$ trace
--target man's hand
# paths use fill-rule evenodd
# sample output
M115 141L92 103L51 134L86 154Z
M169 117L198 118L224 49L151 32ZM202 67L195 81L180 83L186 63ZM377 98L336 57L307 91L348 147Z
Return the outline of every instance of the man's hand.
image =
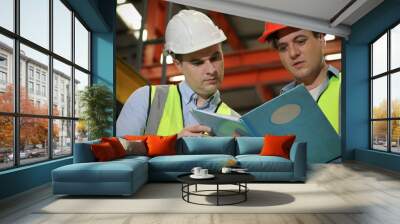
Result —
M211 132L211 128L207 126L201 125L193 125L195 126L190 126L185 128L179 133L178 134L178 138L190 136L202 136L207 135Z

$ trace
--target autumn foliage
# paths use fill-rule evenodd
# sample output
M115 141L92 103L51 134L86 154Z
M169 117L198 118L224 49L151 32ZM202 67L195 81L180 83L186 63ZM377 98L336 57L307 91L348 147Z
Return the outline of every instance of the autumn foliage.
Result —
M26 145L46 144L48 137L48 118L35 118L22 116L20 119L20 148L24 149ZM21 87L20 90L20 106L21 114L48 115L48 109L47 104L34 105L34 103L30 100L25 88ZM13 116L0 116L0 148L13 148ZM14 105L13 86L9 85L7 88L5 93L0 93L0 111L12 113ZM59 134L59 127L55 125L53 127L53 138L57 138ZM58 110L56 110L56 114L58 114Z
M385 139L386 139L387 133L387 121L375 121L373 126L373 130L374 138ZM373 108L373 118L386 118L388 117L387 108L387 101L385 100L386 101L381 101L379 105ZM397 141L400 137L400 122L395 120L391 122L391 129L392 141ZM400 102L398 99L394 99L393 101L392 99L391 110L391 117L395 118L399 118L400 116Z

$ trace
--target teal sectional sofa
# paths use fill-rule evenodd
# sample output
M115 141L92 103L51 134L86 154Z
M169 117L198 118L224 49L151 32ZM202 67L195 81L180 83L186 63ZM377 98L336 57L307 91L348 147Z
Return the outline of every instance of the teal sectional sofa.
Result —
M307 159L306 152L306 143L296 141L292 146L289 159L273 156L258 156L263 144L263 137L186 137L177 141L177 155L152 157L140 156L129 156L121 159L105 162L96 162L89 145L99 142L95 141L75 144L74 163L52 170L52 185L54 194L83 195L131 195L147 182L175 181L178 175L189 172L194 167L198 166L209 169L210 172L218 172L226 165L228 160L235 159L240 167L245 168L260 182L304 182L306 178Z

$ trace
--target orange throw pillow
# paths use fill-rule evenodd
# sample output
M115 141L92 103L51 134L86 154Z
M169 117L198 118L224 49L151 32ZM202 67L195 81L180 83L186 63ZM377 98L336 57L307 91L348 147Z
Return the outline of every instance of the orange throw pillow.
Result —
M91 145L91 149L97 161L107 161L112 160L117 158L117 157L113 148L111 144L107 142L103 142L98 144L93 144Z
M110 143L114 151L117 158L125 157L126 155L126 151L123 146L120 142L118 138L114 137L103 137L101 140L101 142L106 142Z
M295 140L296 136L295 135L281 136L265 135L264 138L264 144L262 149L260 153L260 155L265 156L278 156L283 157L287 159L290 159L290 150L292 145Z
M168 155L175 155L176 153L176 145L177 135L173 135L171 136L147 136L147 140L146 141L148 149L148 156L155 157L155 156Z

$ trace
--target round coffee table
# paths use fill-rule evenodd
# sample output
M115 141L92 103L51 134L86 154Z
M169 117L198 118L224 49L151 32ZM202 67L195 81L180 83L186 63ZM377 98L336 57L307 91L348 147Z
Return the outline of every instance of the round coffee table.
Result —
M225 174L219 173L213 174L215 177L211 179L194 179L190 177L191 173L186 174L178 175L177 180L182 183L182 199L187 202L190 203L202 205L217 205L217 206L238 204L247 200L247 193L249 190L246 184L255 180L255 177L253 175L246 173L231 173ZM190 200L190 196L216 197L216 204L206 204L194 202ZM231 197L234 196L240 196L239 200L229 203L221 203L221 197ZM198 190L196 186L199 185L215 185L217 189L209 190ZM238 186L237 190L228 190L220 189L220 185L234 185ZM195 190L190 192L190 186L195 185ZM215 192L215 194L207 194L205 193Z

